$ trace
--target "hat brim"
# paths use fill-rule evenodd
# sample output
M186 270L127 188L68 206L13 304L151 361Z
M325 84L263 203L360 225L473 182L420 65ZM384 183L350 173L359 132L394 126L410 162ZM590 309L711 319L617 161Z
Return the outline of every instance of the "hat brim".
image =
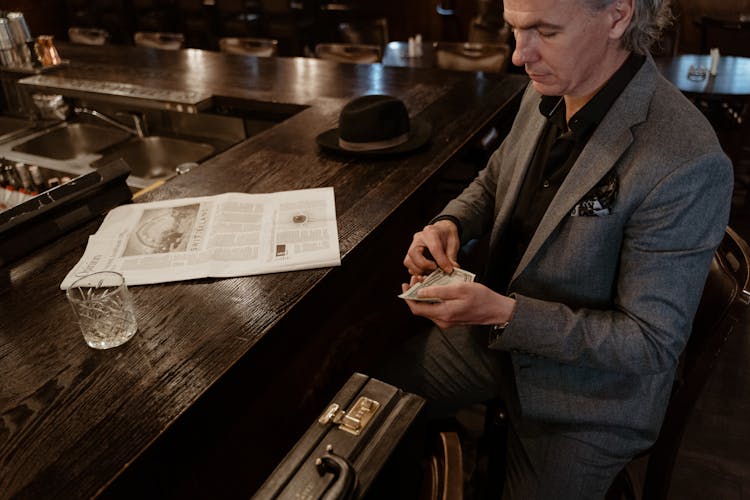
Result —
M410 123L409 139L400 145L388 148L362 151L354 151L342 148L339 144L339 128L334 128L320 134L316 138L316 142L323 148L328 150L355 156L382 156L399 154L414 151L427 143L431 135L432 129L431 124L421 119L413 119Z

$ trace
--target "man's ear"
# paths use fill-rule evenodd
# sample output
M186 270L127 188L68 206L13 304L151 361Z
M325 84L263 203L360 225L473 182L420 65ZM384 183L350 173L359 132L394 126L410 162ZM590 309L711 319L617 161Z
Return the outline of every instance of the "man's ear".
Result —
M635 0L616 0L608 7L610 18L610 30L609 35L611 39L620 39L627 29L631 22L634 11L634 4Z

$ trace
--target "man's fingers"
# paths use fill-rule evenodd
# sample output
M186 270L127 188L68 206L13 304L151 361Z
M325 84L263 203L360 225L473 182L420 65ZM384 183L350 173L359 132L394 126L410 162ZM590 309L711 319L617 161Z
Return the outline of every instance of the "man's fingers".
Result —
M435 224L425 226L422 231L415 234L404 261L404 265L412 275L428 274L438 267L448 273L452 273L454 268L460 267L457 263L457 256L460 243L454 224L440 221Z
M411 247L404 260L404 266L408 269L410 274L415 275L420 275L432 271L437 267L436 263L431 260L425 258L422 251L427 247Z
M432 298L441 299L439 290L435 291L438 287L424 287L417 291L417 296L420 298Z
M448 243L448 247L446 251L449 258L455 267L459 267L457 260L460 244L459 240L455 239L455 240L451 239Z
M460 298L464 296L466 292L462 292L462 288L468 284L465 283L457 283L451 284L430 286L421 288L417 293L418 297L423 298L430 298L439 299L442 301L450 300Z
M423 251L422 255L425 260L425 266L428 266L431 271L439 267L448 273L452 272L453 264L449 256L445 254L441 246L437 246L432 253L428 247Z

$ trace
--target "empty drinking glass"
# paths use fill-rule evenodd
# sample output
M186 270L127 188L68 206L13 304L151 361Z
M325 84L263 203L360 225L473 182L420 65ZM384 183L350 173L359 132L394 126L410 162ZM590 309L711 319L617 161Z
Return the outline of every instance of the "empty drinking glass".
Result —
M137 327L132 297L128 290L123 276L117 272L103 271L85 276L75 281L66 291L67 297L76 315L85 340L90 347L98 349L106 349L118 346L126 342L135 334Z

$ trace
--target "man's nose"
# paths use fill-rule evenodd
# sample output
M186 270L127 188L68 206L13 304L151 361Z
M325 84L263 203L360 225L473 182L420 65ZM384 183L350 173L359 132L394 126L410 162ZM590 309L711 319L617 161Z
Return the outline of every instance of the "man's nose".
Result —
M523 66L529 62L533 62L536 56L536 52L530 33L519 31L515 33L515 48L512 55L512 63L517 66Z

